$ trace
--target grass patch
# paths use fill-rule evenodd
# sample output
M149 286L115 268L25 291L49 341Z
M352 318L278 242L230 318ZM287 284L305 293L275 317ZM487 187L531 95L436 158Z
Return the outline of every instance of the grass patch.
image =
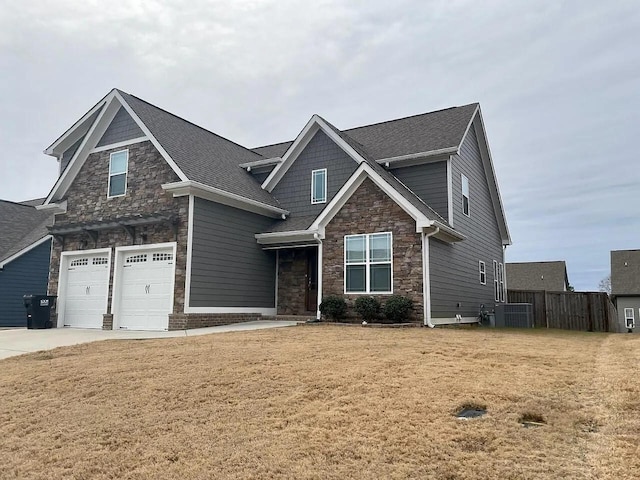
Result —
M134 342L108 341L55 349L43 363L43 352L0 360L0 479L19 478L42 479L83 478L102 479L240 479L285 478L308 479L411 478L464 480L494 478L632 479L640 469L640 423L636 401L640 396L640 381L625 366L640 363L640 336L555 332L499 331L488 329L348 329L320 324L316 329L305 327ZM483 407L491 411L478 422L459 422L450 412L463 407ZM527 413L537 414L548 422L546 428L524 429L517 423Z

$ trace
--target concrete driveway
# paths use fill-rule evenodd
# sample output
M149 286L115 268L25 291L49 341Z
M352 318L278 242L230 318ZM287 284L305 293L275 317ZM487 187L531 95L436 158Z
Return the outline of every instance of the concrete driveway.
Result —
M297 321L254 321L223 326L165 332L153 332L118 330L108 330L64 328L57 328L41 330L30 330L23 328L0 330L0 359L32 352L51 349L59 347L110 339L133 339L166 338L203 335L226 332L256 330L297 325Z

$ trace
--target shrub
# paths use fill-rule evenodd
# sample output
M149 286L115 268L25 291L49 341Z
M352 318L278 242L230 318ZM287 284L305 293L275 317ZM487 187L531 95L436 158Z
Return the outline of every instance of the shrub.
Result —
M387 300L384 306L384 316L392 323L400 323L408 319L410 313L413 308L413 301L409 298L397 295L393 295Z
M347 304L344 298L337 296L328 296L323 299L319 307L321 314L329 317L335 320L338 320L345 317L347 310Z
M381 305L378 299L374 297L370 296L366 296L362 297L359 297L355 300L354 307L355 310L364 320L369 321L373 320L377 318L381 310Z

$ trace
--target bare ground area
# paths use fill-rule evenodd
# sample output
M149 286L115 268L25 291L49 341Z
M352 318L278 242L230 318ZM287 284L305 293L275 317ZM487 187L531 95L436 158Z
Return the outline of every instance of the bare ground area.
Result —
M378 329L324 326L306 326L282 329L173 339L99 342L7 359L0 362L0 478L146 479L265 478L324 479L366 478L505 479L563 478L578 479L628 479L640 477L640 381L636 371L640 361L640 336L538 331L471 329ZM487 406L487 416L463 422L452 415L465 402ZM525 428L518 422L526 413L547 423L541 427Z

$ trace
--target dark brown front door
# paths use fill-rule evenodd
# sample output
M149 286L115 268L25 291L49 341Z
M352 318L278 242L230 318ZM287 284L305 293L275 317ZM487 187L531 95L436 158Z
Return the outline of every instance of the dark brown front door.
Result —
M317 310L318 278L318 265L317 248L311 248L306 250L306 307L307 311L314 312Z

